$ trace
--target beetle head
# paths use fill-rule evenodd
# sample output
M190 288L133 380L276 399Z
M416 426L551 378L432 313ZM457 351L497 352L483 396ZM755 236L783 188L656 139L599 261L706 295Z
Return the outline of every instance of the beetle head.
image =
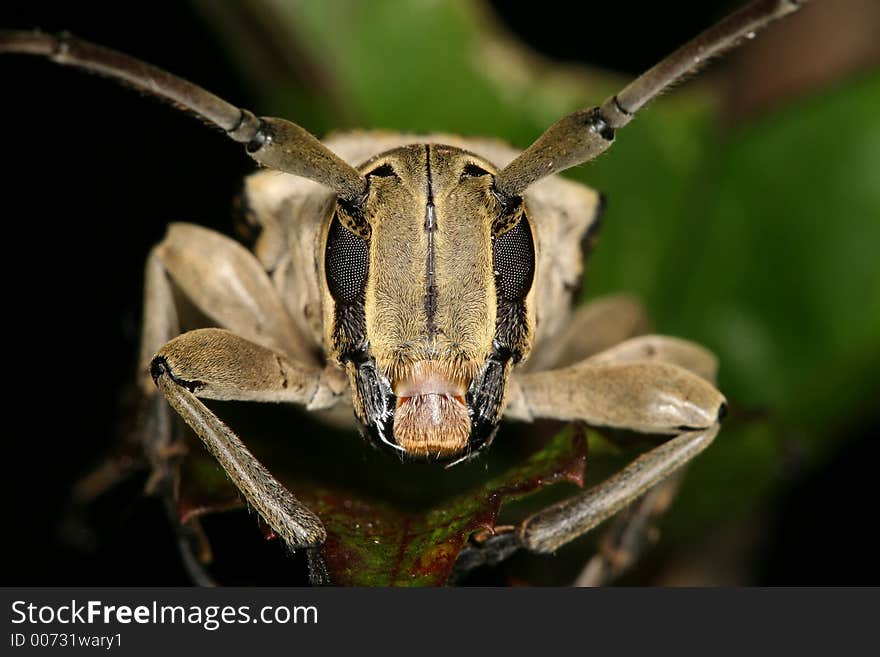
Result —
M529 354L534 320L530 295L535 269L534 240L521 198L503 199L494 188L495 167L481 158L454 147L422 144L402 147L377 156L360 168L369 183L363 196L355 202L337 201L325 231L325 323L328 344L349 373L356 415L371 439L410 458L456 460L467 458L490 443L503 412L505 388L511 365Z

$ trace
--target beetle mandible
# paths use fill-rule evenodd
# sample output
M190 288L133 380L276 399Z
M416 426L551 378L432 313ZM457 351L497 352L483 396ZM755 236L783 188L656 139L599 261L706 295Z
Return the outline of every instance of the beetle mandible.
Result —
M474 457L491 444L503 416L524 421L544 417L674 436L598 486L528 518L507 538L519 547L547 553L585 532L634 501L708 446L716 435L727 404L714 386L715 357L697 345L664 336L633 336L626 329L601 341L593 339L595 325L630 327L619 318L635 311L624 299L570 312L572 284L581 278L580 239L595 227L602 208L598 193L553 175L599 156L644 105L700 65L800 5L790 0L756 0L683 46L599 106L563 116L522 153L492 141L437 134L347 133L321 142L295 123L277 118L259 118L180 78L121 54L71 37L29 32L0 34L0 52L31 54L110 77L185 108L225 131L268 171L255 174L246 181L246 201L263 231L252 253L227 237L194 225L174 224L149 256L146 269L141 388L152 403L151 438L143 445L159 479L168 475L169 405L199 436L253 508L291 548L319 547L327 537L320 520L274 477L200 399L291 402L316 411L352 407L362 433L377 446L409 459L438 460L454 464ZM173 287L220 327L180 333Z

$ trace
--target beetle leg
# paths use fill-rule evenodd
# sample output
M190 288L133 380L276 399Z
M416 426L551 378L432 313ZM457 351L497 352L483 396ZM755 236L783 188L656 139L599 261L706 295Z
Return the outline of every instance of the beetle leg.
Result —
M674 337L653 334L640 336L626 340L590 357L588 361L595 364L606 363L621 363L639 361L651 361L668 363L686 369L714 385L717 376L718 362L717 357L709 350L693 342Z
M538 343L523 368L529 372L565 366L576 362L602 351L627 339L647 332L651 328L642 304L634 297L624 294L615 294L599 298L576 308L566 326L555 335Z
M504 416L513 419L555 418L657 434L680 434L634 460L616 475L586 491L529 517L515 530L498 533L462 550L453 575L459 579L476 566L501 562L522 547L537 552L550 552L583 534L644 496L627 518L617 522L603 539L607 549L588 576L595 582L598 568L602 576L613 575L633 561L649 530L649 521L664 510L676 488L673 480L684 465L712 443L726 408L723 396L708 382L713 381L718 364L713 354L699 345L681 339L649 334L628 340L569 367L545 372L513 372L509 386L509 402Z
M539 553L549 553L584 534L640 497L652 488L669 477L712 443L720 426L716 424L706 429L684 432L639 457L613 476L586 491L542 510L527 518L516 530L520 544L528 550Z
M309 339L292 320L269 277L256 257L240 244L221 234L193 224L177 223L170 225L166 236L153 251L168 277L201 312L217 325L230 330L247 339L282 353L304 364L317 365L318 361ZM164 321L148 313L150 309L149 289L145 312L146 321ZM153 350L141 356L149 358L164 341L144 346ZM160 327L157 333L166 332L170 327Z
M185 323L175 292L179 289L185 299L210 321L264 347L279 351L292 359L310 366L318 365L309 340L292 322L269 277L253 254L233 240L213 231L191 224L176 223L169 226L166 237L149 253L145 273L144 318L141 343L139 381L145 408L140 421L139 432L144 451L154 472L147 490L152 490L166 482L172 485L176 470L175 459L180 441L174 434L174 423L167 404L157 395L149 371L153 356L160 347L180 333Z
M709 445L716 435L726 408L724 397L706 380L714 377L714 357L701 347L685 341L659 336L643 336L628 341L569 367L545 372L515 374L511 379L509 417L528 419L542 417L585 422L592 425L627 429L645 433L678 435L639 457L609 479L578 495L531 516L517 529L521 544L532 551L549 552L585 533L646 493L650 488L663 481Z
M675 434L690 430L709 428L716 422L719 412L724 406L724 397L704 378L690 369L710 374L713 356L699 347L686 341L660 336L643 336L628 341L569 367L539 372L514 373L510 381L506 416L513 419L548 418L584 422L590 425L618 428L652 434Z
M642 305L630 295L618 294L599 298L577 308L563 330L552 339L542 342L531 355L525 369L531 371L565 366L607 350L598 360L618 362L642 358L664 360L678 364L714 382L718 362L713 354L701 347L677 339L651 335L629 340L648 331L650 323ZM599 549L589 560L575 582L576 586L598 586L617 578L637 561L654 531L654 521L672 504L681 476L681 471L647 492L641 499L619 513L598 541ZM504 558L503 550L493 544L491 554L486 552L488 546L471 546L466 552L475 564ZM472 568L466 560L456 566L464 573Z
M667 508L676 490L681 467L710 445L720 428L717 424L705 430L682 433L639 457L618 473L586 491L544 509L527 518L516 528L498 532L466 547L460 554L452 575L453 581L458 581L475 568L485 565L493 565L505 560L522 548L538 553L550 553L585 534L603 521L643 498L619 518L600 541L600 553L589 561L575 583L582 586L599 585L617 576L636 560L651 529L650 522Z
M149 254L145 268L144 317L142 327L138 375L138 384L141 394L141 407L138 415L136 431L141 446L151 468L151 476L146 487L148 493L164 489L169 493L174 489L179 460L171 458L176 446L183 445L182 437L175 434L175 423L168 405L158 394L149 372L149 363L158 348L180 332L179 320L171 282L162 263L158 245Z
M317 364L310 342L290 319L266 272L253 255L236 242L222 235L195 225L173 223L164 239L150 252L145 269L144 320L142 331L139 382L143 401L138 420L138 438L152 471L146 490L159 494L167 505L174 506L180 461L185 451L184 428L155 386L150 375L150 365L155 353L192 321L185 317L186 308L181 306L181 299L195 307L203 317L198 318L229 328L252 341L282 353L311 367ZM184 561L190 571L198 560L193 551L198 544L191 530L176 523ZM316 406L329 407L347 385L343 377L331 385L321 387L324 400L316 400ZM196 581L207 582L207 577L197 577Z
M643 497L617 516L612 524L599 540L599 552L591 558L575 583L584 586L601 585L619 576L635 562L649 539L653 528L653 521L669 507L677 490L682 471L679 471L646 492ZM707 381L714 382L717 372L717 358L709 351L699 345L676 338L654 335L648 335L627 340L592 357L590 363L621 363L642 360L651 360L671 363L690 370Z
M248 502L272 529L291 549L320 546L326 538L326 533L318 517L296 499L251 453L233 431L206 407L199 398L226 400L292 402L310 407L326 404L326 385L320 369L294 363L278 353L222 329L200 329L180 335L161 348L152 361L151 370L157 385L172 407L197 434Z

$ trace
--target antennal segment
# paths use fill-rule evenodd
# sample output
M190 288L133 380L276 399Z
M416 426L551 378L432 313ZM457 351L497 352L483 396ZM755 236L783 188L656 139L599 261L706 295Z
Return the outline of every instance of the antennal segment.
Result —
M697 71L709 60L755 34L775 20L799 9L807 0L755 0L688 42L633 81L620 92L603 103L601 107L580 110L564 117L554 124L530 146L496 176L496 190L504 197L516 197L537 180L594 159L610 147L614 140L615 130L628 124L638 110L686 76Z
M57 36L35 31L0 31L0 53L14 53L41 56L61 65L70 66L108 77L117 82L131 86L192 113L223 130L233 140L247 145L247 151L252 158L264 166L317 181L331 188L343 199L354 202L361 197L366 187L366 179L299 125L279 118L258 118L248 110L239 108L204 89L166 71L114 50L85 41L64 33Z

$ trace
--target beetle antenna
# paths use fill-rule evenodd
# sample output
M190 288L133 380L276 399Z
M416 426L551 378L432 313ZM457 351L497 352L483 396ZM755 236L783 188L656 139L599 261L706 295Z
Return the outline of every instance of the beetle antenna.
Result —
M774 21L800 8L807 0L755 0L691 40L637 78L616 95L606 100L601 106L577 111L562 118L545 131L536 141L496 176L496 189L504 198L516 197L537 180L594 159L610 147L614 139L615 129L625 126L642 107L685 77L696 72L710 59L737 45Z
M230 138L245 145L250 156L264 166L319 182L331 188L344 200L357 203L366 188L366 179L302 127L292 122L277 118L257 117L249 111L235 106L202 88L168 72L117 51L82 40L65 33L56 36L38 31L0 31L0 53L14 53L40 56L62 65L70 66L108 77L120 83L129 85L182 109L187 110L223 130Z

